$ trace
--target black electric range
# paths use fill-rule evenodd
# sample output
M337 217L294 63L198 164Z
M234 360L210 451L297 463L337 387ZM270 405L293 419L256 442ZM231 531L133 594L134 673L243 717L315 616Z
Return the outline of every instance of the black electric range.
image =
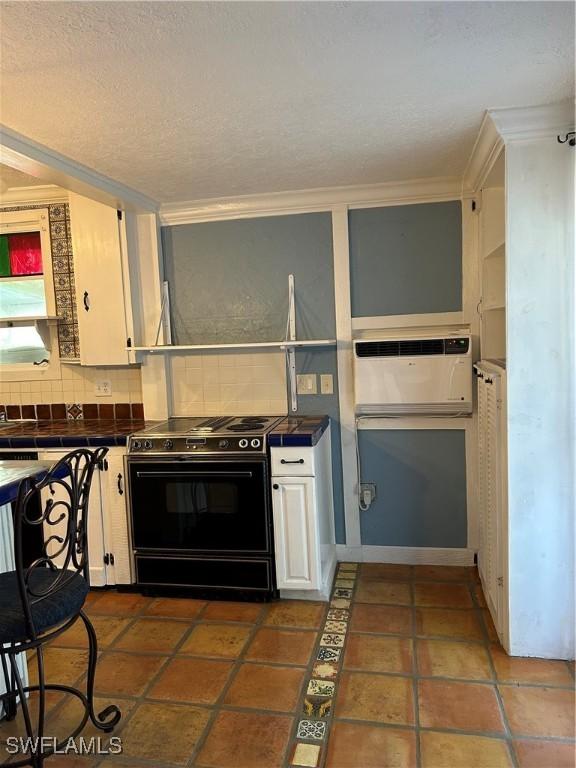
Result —
M184 589L197 596L259 599L270 599L276 595L272 517L270 494L270 473L267 434L284 417L230 416L214 417L175 417L130 436L128 444L128 480L130 496L131 534L137 585L148 592Z

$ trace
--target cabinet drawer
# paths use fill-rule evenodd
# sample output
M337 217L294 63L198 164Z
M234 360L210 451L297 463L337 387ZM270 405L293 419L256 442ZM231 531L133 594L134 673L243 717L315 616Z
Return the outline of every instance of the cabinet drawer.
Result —
M283 448L271 448L271 454L272 476L315 476L315 457L313 448L281 447Z

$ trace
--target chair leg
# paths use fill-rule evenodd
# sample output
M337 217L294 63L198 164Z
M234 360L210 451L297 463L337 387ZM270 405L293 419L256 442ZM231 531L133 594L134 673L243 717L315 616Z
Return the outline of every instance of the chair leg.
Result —
M36 653L38 672L39 698L38 711L38 722L37 735L41 744L41 740L44 735L44 731L46 704L45 673L44 665L43 648L41 644L37 648Z
M15 719L17 712L17 694L14 676L9 668L5 652L0 652L2 669L6 692L4 700L4 717L6 721L12 721Z
M40 742L34 738L38 735L34 731L31 720L27 697L18 667L16 654L10 653L9 657L14 684L19 696L29 745L30 765L34 768L43 768L44 764L44 756L39 748ZM39 664L39 697L41 710L43 709L45 693L43 674L43 666L41 662Z
M80 616L83 621L87 631L89 642L89 652L87 686L87 696L90 718L95 727L105 732L111 732L121 719L121 710L115 705L110 705L97 715L94 713L94 685L98 652L97 639L94 628L88 617L84 611L80 611Z

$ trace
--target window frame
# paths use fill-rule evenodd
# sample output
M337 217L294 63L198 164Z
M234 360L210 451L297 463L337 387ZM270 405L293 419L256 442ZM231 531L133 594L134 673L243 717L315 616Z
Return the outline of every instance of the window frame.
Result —
M0 234L13 234L27 232L39 232L42 254L44 287L46 302L46 317L37 319L36 323L46 323L49 332L50 344L50 362L43 366L36 366L32 363L0 364L0 378L4 381L56 380L61 378L61 366L59 350L58 325L52 261L49 208L35 208L15 211L5 211L0 209ZM0 318L0 323L7 322Z

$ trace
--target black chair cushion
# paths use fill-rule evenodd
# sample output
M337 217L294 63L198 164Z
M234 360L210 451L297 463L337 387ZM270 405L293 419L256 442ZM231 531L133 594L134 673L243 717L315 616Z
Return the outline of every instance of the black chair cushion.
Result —
M89 590L88 583L81 575L73 571L67 571L69 577L64 579L55 590L54 593L31 604L31 611L35 629L38 635L62 623L78 614L82 607ZM7 643L22 642L29 639L15 571L0 574L0 644ZM45 568L36 568L30 575L30 588L37 593L46 590L62 572Z

